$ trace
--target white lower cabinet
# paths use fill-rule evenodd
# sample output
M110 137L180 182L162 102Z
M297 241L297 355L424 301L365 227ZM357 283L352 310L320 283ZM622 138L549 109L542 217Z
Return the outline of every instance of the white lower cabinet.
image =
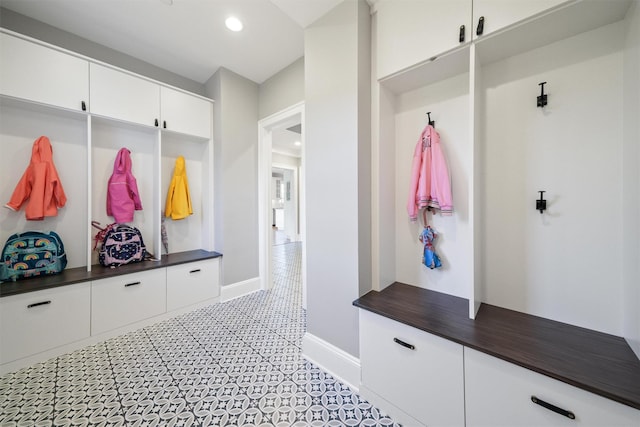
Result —
M90 334L89 322L90 316L90 287L88 282L76 285L56 288L1 298L0 303L0 363L3 364L67 344L87 338Z
M453 342L364 310L360 310L360 338L361 392L369 399L372 392L414 419L400 420L403 425L416 425L415 419L422 425L433 426L464 426L464 408L463 347ZM386 410L393 416L397 416L391 408Z
M171 311L217 297L220 291L219 284L219 259L211 259L191 263L172 266L167 268L167 311Z
M137 322L166 312L166 269L160 268L147 271L98 280L91 282L91 334L95 335Z
M480 352L464 347L465 388L466 396L466 426L507 426L511 427L524 426L640 426L640 411L630 407L605 398ZM572 419L543 406L544 403L552 405L560 411L569 411L576 419ZM540 403L533 403L532 397Z

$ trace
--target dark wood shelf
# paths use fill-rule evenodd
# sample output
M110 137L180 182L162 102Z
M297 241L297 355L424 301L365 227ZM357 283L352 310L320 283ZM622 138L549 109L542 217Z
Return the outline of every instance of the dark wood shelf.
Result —
M380 292L372 291L353 302L355 306L444 338L564 382L574 386L640 410L640 361L623 338L486 304L481 305L475 320L468 318L468 300L413 286L396 282Z
M160 260L156 261L147 261L130 264L114 268L105 267L99 264L93 265L91 271L87 271L86 267L66 269L61 274L44 276L14 281L4 282L0 283L0 297L3 297L47 289L111 277L139 272L197 261L220 257L223 255L217 252L201 250L193 250L184 252L174 253L162 256Z

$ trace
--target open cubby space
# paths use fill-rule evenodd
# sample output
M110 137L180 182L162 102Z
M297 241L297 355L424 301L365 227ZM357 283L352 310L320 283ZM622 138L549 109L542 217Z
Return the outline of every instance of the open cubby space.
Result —
M45 107L35 104L3 98L0 101L1 130L0 135L0 176L3 184L0 188L0 200L3 205L9 202L15 188L30 163L34 141L41 136L47 136L51 142L54 162L67 199L65 206L58 210L58 215L54 217L47 217L39 221L28 221L24 214L28 199L17 213L7 208L0 209L0 245L4 243L12 234L28 231L54 231L59 234L64 244L69 268L86 266L86 247L87 235L84 227L77 226L87 222L86 196L88 191L86 158L87 154L86 115Z

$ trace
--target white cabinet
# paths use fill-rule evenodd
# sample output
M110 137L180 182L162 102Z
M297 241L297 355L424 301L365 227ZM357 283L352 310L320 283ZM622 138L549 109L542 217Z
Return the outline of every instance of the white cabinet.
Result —
M167 310L170 311L191 305L214 298L219 296L219 259L213 259L167 267Z
M465 347L464 352L466 419L466 426L513 426L636 426L640 425L640 411L630 407L596 395L564 383L488 355ZM543 402L552 405L560 411L569 411L576 419L572 419L542 406ZM533 396L540 404L532 402Z
M427 60L442 53L452 49L471 39L470 27L472 13L470 0L383 0L376 4L375 24L376 32L377 77L382 78ZM460 42L460 28L464 24L464 41Z
M4 364L37 353L87 338L90 333L89 327L90 287L88 283L78 285L61 287L7 297L0 299L0 363Z
M477 0L473 0L473 37L474 39L506 27L510 25L551 9L564 3L569 3L576 0ZM481 16L483 19L483 31L481 35L477 35L477 30Z
M177 90L163 86L161 89L161 108L162 128L181 133L203 137L207 139L211 137L212 130L211 126L212 120L212 106L211 102Z
M91 113L133 123L150 126L159 126L160 112L160 85L133 75L98 64L90 63L90 109Z
M82 111L82 104L89 102L89 65L88 61L48 47L26 41L2 32L0 39L0 94L73 110Z
M464 425L464 402L463 349L461 345L364 310L360 310L360 354L362 391L366 398L368 392L373 392L424 425L444 425L459 426ZM413 425L410 420L404 420L403 424Z
M91 285L91 334L95 335L164 313L166 309L166 272L164 268L147 271L93 281Z

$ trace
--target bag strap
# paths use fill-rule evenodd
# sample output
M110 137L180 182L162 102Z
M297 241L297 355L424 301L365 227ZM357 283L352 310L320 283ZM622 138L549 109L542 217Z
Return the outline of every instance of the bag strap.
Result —
M94 239L94 243L93 250L97 251L98 244L102 243L107 233L117 225L118 224L114 223L108 225L103 228L100 227L100 223L96 221L92 221L92 226L98 229L100 231L95 235Z

